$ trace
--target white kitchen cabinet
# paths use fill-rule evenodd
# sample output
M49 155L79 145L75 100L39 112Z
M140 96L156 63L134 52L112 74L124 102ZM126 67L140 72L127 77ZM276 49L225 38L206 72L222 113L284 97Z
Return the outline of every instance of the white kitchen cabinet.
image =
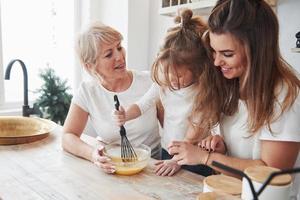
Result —
M161 0L161 7L159 11L160 14L163 15L170 16L174 16L176 15L178 10L182 8L188 8L192 10L193 10L193 12L199 15L205 15L209 14L214 5L216 4L217 0Z
M159 12L161 15L170 16L175 16L180 8L188 8L192 10L195 14L202 15L208 15L215 4L216 4L217 0L161 0L161 2ZM277 5L277 0L264 0L267 1L273 8Z
M291 51L295 53L300 53L300 48L292 48Z

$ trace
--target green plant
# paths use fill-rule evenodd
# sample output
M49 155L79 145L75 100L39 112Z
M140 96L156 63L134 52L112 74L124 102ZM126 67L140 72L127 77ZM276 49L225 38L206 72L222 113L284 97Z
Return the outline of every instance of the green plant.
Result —
M36 91L40 95L36 101L37 106L40 108L44 115L44 117L62 125L63 125L69 109L72 97L72 95L68 93L69 88L67 85L67 80L62 80L56 75L54 70L50 68L46 68L40 72L39 76L44 82L41 88Z

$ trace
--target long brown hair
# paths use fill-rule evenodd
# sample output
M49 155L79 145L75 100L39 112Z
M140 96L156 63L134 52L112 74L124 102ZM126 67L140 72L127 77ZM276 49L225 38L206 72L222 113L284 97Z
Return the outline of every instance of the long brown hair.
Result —
M157 56L152 66L152 77L160 86L167 87L172 90L178 89L172 86L169 76L170 71L177 73L178 67L185 67L192 72L194 80L196 80L203 70L204 65L207 60L206 52L203 46L201 39L202 34L207 30L206 23L198 16L193 16L193 12L189 9L185 9L181 11L179 16L176 16L174 20L177 25L169 29L163 43ZM176 79L179 79L178 75Z
M280 53L278 41L279 35L279 27L277 18L271 7L263 0L219 0L209 17L208 22L209 30L216 34L229 33L243 45L246 51L248 64L246 72L246 77L241 84L237 78L227 82L229 95L226 100L230 102L226 109L231 113L237 110L239 94L242 94L247 106L249 114L248 119L248 127L250 132L255 133L266 124L271 132L270 124L275 120L282 115L282 113L291 107L298 95L300 84L299 80L290 66L285 62ZM283 101L278 98L277 90L282 85L287 91ZM275 108L279 104L282 112L276 113Z

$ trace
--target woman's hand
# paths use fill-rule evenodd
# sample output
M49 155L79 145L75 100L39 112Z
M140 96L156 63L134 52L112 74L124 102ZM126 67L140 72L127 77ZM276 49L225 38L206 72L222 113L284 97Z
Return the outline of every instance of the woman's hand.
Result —
M185 141L172 141L168 148L168 151L170 155L174 155L175 156L171 159L177 161L177 164L182 165L192 165L205 164L207 160L209 152L203 150L197 146Z
M161 176L171 176L173 175L180 170L181 166L177 164L178 163L174 160L161 160L155 163L156 168L155 171L156 175Z
M107 157L103 155L103 151L104 147L102 146L98 146L100 147L96 147L92 153L92 161L97 167L101 168L104 172L109 173L114 173L116 170L114 165L110 162L110 158Z
M119 110L113 110L112 115L113 120L118 127L119 127L125 124L126 120L126 113L123 107L121 106L120 105Z
M216 152L218 153L225 154L227 150L226 147L223 137L219 135L210 135L204 139L200 142L198 143L198 147L199 146L204 149L210 152Z

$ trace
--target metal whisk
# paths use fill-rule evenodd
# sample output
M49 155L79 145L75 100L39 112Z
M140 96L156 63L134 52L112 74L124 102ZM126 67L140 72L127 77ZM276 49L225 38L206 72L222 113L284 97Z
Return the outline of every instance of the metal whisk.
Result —
M120 127L121 143L121 158L123 162L127 162L136 161L137 159L137 155L134 149L130 143L126 135L126 131L123 125ZM118 110L120 105L117 95L114 95L115 109Z

